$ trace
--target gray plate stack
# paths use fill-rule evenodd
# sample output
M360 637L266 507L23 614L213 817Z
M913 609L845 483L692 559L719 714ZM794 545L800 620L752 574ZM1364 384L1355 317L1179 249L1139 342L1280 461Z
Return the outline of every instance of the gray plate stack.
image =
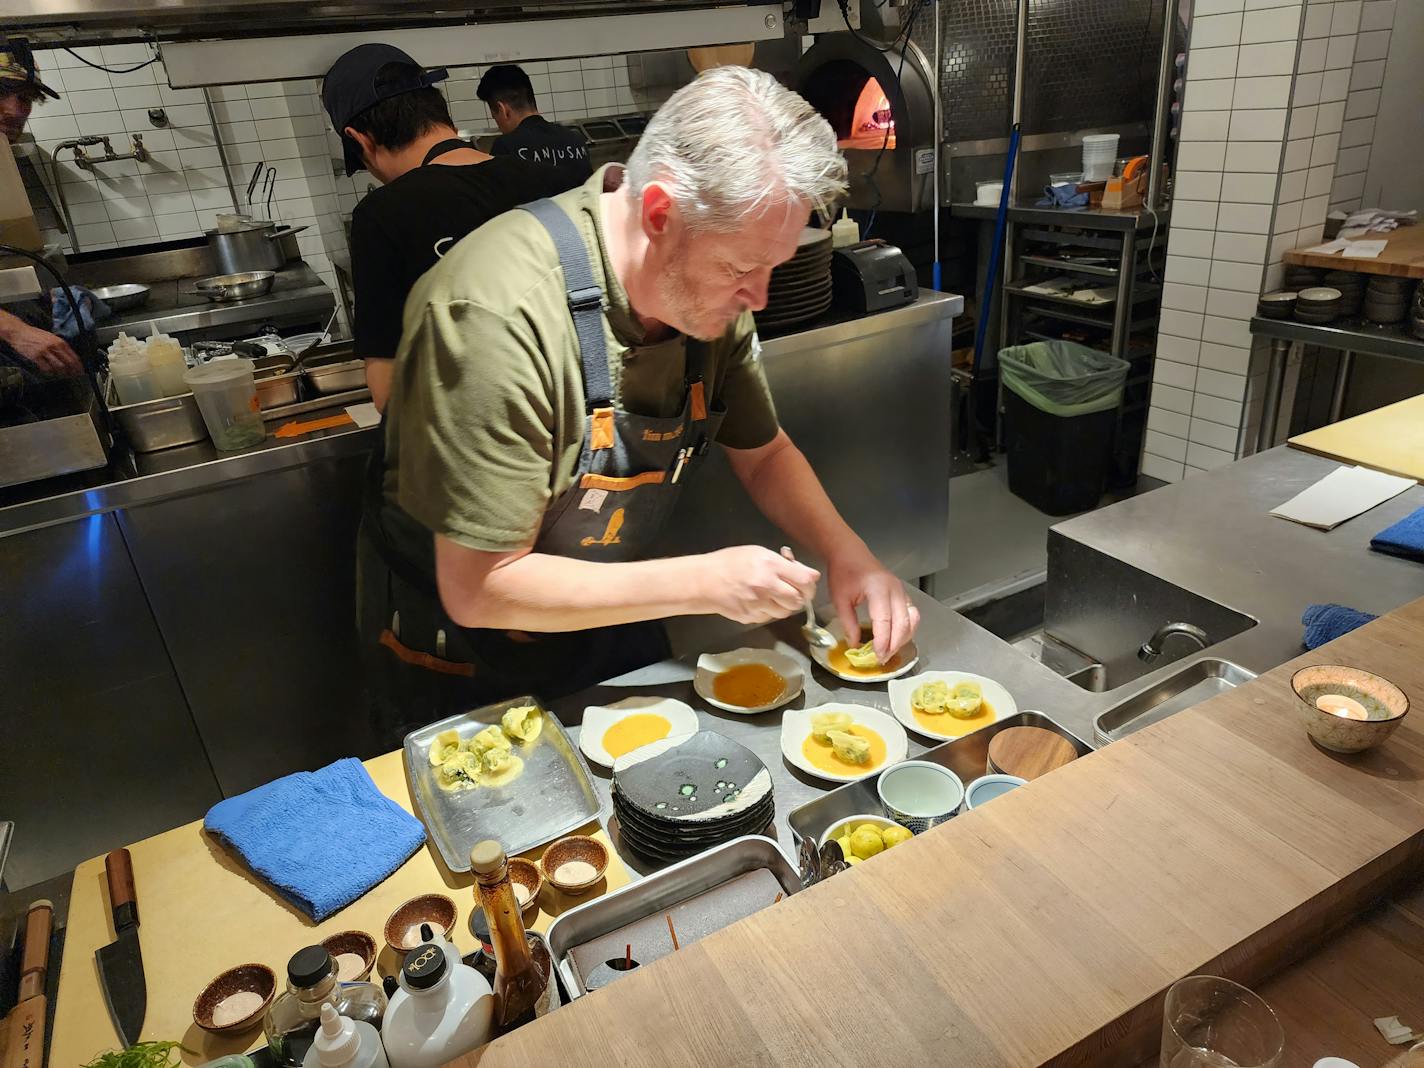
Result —
M762 329L786 327L815 318L829 309L832 299L831 263L832 259L832 241L830 231L808 227L802 233L796 254L790 260L773 270L770 281L767 307L755 314L756 324Z
M1329 287L1312 287L1299 291L1293 315L1297 321L1317 325L1324 325L1334 322L1340 315L1341 294L1339 290Z
M1363 308L1363 316L1366 320L1379 324L1393 324L1402 322L1406 317L1415 283L1412 279L1378 275L1372 275L1366 287Z
M1412 334L1416 337L1424 339L1424 282L1416 287L1414 296L1411 306L1409 326Z
M1366 276L1359 272L1339 270L1325 272L1323 284L1340 291L1341 295L1339 314L1340 318L1356 318L1360 315L1365 293Z

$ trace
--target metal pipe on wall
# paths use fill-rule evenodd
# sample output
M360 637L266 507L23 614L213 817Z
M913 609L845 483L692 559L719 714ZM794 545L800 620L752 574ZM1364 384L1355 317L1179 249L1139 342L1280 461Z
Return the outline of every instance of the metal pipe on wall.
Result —
M1164 192L1162 177L1162 166L1165 161L1166 132L1169 113L1174 64L1173 40L1176 21L1177 0L1164 0L1163 23L1160 48L1157 93L1149 160L1149 174L1146 204L1153 212L1161 208Z
M204 87L202 92L215 142L224 174L230 193L234 212L241 212L242 208L232 176L221 132L217 120L210 90Z

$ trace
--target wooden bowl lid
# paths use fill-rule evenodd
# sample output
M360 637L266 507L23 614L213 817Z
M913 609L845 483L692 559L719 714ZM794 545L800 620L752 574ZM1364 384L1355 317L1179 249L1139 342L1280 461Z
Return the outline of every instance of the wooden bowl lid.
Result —
M1073 745L1061 736L1045 728L1024 726L1004 729L993 736L988 745L988 773L1010 774L1031 781L1076 759L1077 753Z

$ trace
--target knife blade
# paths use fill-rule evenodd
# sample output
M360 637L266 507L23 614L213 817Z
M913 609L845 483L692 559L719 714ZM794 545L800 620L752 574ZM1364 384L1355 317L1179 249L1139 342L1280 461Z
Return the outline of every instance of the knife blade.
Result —
M118 849L108 854L105 860L105 869L116 934L116 942L98 949L95 954L103 993L116 1029L125 1046L131 1046L139 1041L146 1014L146 987L138 931L139 919L130 853L127 849Z

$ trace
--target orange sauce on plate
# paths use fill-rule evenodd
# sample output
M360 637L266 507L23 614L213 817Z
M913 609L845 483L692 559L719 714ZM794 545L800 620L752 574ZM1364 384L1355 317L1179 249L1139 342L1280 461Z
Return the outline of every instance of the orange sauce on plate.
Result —
M846 732L866 740L870 743L870 760L864 764L853 764L840 759L829 742L818 742L812 734L808 734L802 746L803 755L811 765L820 770L839 775L865 773L878 767L885 762L887 750L885 741L878 733L861 724L852 724Z
M765 664L754 662L734 666L716 675L712 681L713 694L719 701L742 708L754 708L773 703L785 692L787 682L781 675Z
M602 739L602 745L609 755L616 759L635 749L666 738L671 732L671 722L663 716L653 713L637 713L621 719L606 730Z
M961 719L947 712L938 714L929 714L912 705L911 710L916 721L932 734L950 737L959 737L995 721L997 715L988 701L983 701L979 710L974 716Z
M847 646L845 642L840 642L830 650L827 656L827 662L832 670L845 675L871 677L896 672L904 662L902 652L897 652L888 663L868 668L855 667L845 656Z

